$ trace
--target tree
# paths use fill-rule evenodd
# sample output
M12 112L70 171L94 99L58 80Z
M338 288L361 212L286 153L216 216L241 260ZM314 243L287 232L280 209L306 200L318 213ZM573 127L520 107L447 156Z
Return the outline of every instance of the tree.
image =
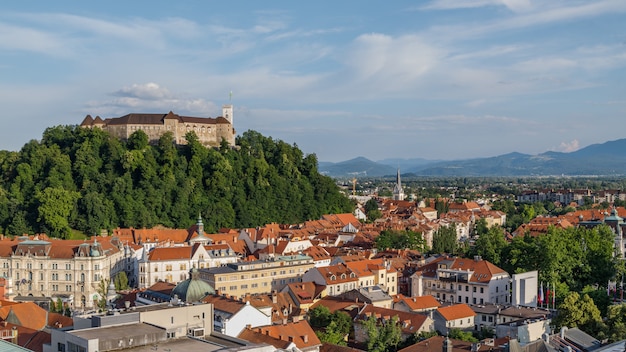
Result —
M316 331L316 334L320 341L324 343L328 343L336 345L345 346L348 344L345 340L345 334L342 334L337 328L337 324L335 321L331 321L324 329L320 331Z
M367 350L371 352L379 352L396 351L401 339L401 329L398 316L395 316L388 320L379 323L375 315L371 315L368 319L363 322L368 336L367 345Z
M99 283L96 292L99 297L96 302L95 302L100 311L104 311L106 308L107 303L106 299L106 295L108 290L108 282L106 279L102 279Z
M114 282L116 290L117 291L125 290L129 288L128 283L128 278L125 272L124 271L120 271L114 278Z
M477 238L474 246L471 250L472 254L481 256L481 257L497 266L500 266L502 261L502 253L508 245L505 238L503 230L498 226L493 226Z
M128 149L133 150L142 150L148 146L149 142L149 138L147 134L142 130L136 130L138 131L133 132L128 139L127 146L128 144Z
M471 332L469 332L454 328L453 328L449 330L449 334L448 335L450 338L469 342L478 342L478 339L473 336Z
M37 220L40 221L44 229L48 230L51 236L67 238L70 232L69 217L75 206L75 202L81 195L77 192L69 191L62 188L53 188L49 187L36 194L36 198L39 202L38 211L39 216Z
M410 231L383 230L375 240L376 246L377 248L382 250L387 248L396 249L411 249L421 251L423 251L425 246L425 241L421 233Z
M457 237L456 226L457 225L453 224L449 226L443 226L436 230L433 235L432 244L432 253L445 253L456 254L458 249L458 244Z
M577 327L593 336L597 336L599 328L602 323L600 312L589 295L585 294L583 295L582 300L578 292L572 292L567 295L563 301L558 307L558 314L554 324L558 327Z
M328 307L320 305L314 308L313 308L308 311L308 319L311 326L315 328L326 327L330 323L331 319L331 313Z
M626 304L623 303L618 305L612 305L608 307L606 324L607 324L607 336L610 342L614 342L626 339Z

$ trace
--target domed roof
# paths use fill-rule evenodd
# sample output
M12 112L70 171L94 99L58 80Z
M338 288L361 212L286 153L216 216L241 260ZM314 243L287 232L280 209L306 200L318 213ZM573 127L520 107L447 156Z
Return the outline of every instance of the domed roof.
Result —
M190 278L181 282L172 290L171 295L172 298L177 297L182 301L189 303L199 301L206 296L215 293L214 288L208 283L200 279L196 268L190 269Z

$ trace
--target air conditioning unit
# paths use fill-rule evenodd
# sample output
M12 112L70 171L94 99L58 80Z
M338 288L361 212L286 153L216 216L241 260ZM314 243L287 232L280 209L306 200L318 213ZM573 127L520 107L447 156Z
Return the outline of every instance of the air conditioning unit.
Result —
M200 337L204 336L204 328L189 328L188 331L188 336L196 337Z

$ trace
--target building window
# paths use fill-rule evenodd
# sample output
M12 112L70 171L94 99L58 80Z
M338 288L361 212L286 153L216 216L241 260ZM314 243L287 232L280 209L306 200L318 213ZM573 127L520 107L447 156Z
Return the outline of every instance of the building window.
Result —
M475 285L473 288L473 292L476 292L477 291Z
M484 289L482 286L480 289L480 293L484 293Z

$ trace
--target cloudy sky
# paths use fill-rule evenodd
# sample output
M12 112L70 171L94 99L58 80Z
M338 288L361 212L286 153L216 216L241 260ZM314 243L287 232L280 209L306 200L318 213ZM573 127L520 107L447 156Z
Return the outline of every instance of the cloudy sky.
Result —
M222 104L232 102L237 133L253 130L298 146L305 154L316 153L320 161L340 161L362 156L375 160L392 158L460 159L499 155L515 151L534 155L548 150L571 151L593 144L626 137L626 0L489 0L347 1L113 1L99 2L53 1L13 1L0 4L0 93L1 115L0 150L18 150L31 139L39 139L47 126L79 124L85 116L117 117L131 112L174 113L207 117L220 116Z

